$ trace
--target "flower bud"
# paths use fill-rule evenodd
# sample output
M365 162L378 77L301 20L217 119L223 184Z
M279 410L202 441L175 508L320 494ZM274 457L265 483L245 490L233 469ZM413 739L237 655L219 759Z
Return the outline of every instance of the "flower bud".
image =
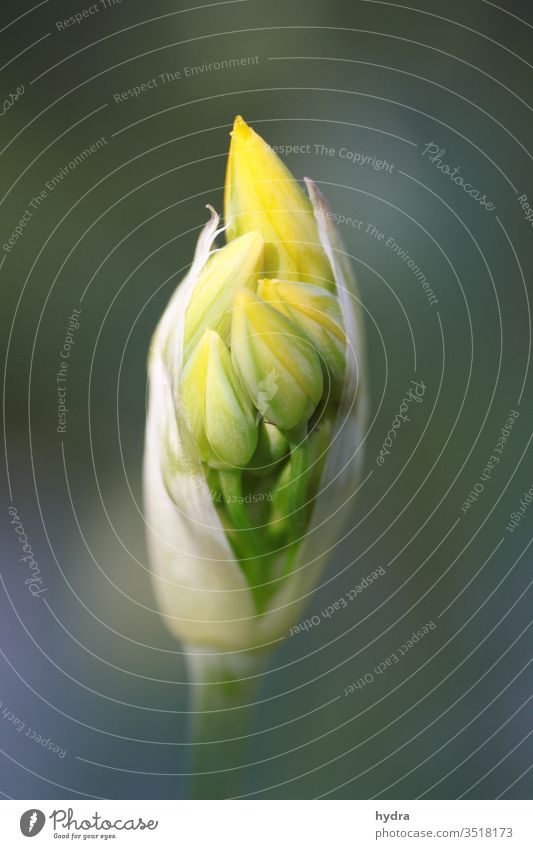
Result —
M330 288L334 286L331 268L320 242L311 203L290 172L271 148L241 117L237 116L233 127L226 178L225 195L225 212L228 240L254 229L262 233L265 241L265 272L269 275L301 280Z
M256 288L258 277L261 272L263 259L264 241L260 233L253 231L212 252L196 283L193 295L186 310L184 334L185 356L186 360L208 326L217 331L225 344L229 344L232 302L236 289L242 287Z
M323 378L319 359L312 345L292 322L269 304L247 289L242 289L235 296L231 335L231 350L233 362L256 408L266 421L274 424L283 430L290 430L306 423L320 400L323 389Z
M151 569L159 607L170 629L188 643L235 652L266 649L277 645L298 619L347 516L360 476L367 410L363 327L355 280L325 199L312 181L306 180L310 202L272 151L242 120L236 119L226 182L227 247L215 249L220 219L214 209L199 237L191 267L164 311L152 341L149 362L150 389L145 448L144 488ZM336 392L328 391L327 373Z
M254 453L257 443L257 428L255 422L255 410L246 395L232 364L230 353L215 330L206 329L201 340L192 353L184 369L181 381L181 393L189 424L199 449L202 460L215 468L227 467L240 468L246 465Z
M282 313L303 331L315 348L320 358L325 377L325 392L337 401L342 390L344 376L346 337L343 327L339 303L334 295L321 287L299 282L290 282L272 279L260 279L257 294Z

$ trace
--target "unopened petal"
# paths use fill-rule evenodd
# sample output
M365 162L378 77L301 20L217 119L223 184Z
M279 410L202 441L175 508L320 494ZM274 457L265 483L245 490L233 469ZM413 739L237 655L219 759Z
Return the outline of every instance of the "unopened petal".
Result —
M322 396L323 380L319 359L312 346L292 322L255 294L246 290L240 290L235 297L232 326L231 348L233 362L244 383L255 406L263 417L283 430L290 430L306 423Z
M312 343L320 357L326 380L332 399L339 399L342 389L344 376L346 340L339 303L335 295L323 288L300 282L284 281L273 279L260 279L258 286L258 294L297 325Z
M205 401L205 422L207 437L212 451L221 464L236 468L243 468L253 455L257 445L258 436L254 409L240 384L240 379L235 372L230 353L218 335L208 330L211 348L207 373Z
M320 243L310 201L288 169L270 147L239 115L234 123L226 176L225 197L225 214L228 238L232 239L253 229L261 232L265 241L265 273L302 280L328 287L333 287L332 271Z
M256 288L263 261L264 241L262 235L256 231L252 231L213 252L198 278L186 311L184 333L185 358L186 360L207 327L216 330L226 344L229 344L231 320L231 307L235 290L241 287Z
M192 353L183 373L181 384L181 392L188 420L202 459L212 467L241 467L247 464L254 452L257 444L257 434L253 406L247 396L234 369L229 351L215 331L207 329L198 345Z

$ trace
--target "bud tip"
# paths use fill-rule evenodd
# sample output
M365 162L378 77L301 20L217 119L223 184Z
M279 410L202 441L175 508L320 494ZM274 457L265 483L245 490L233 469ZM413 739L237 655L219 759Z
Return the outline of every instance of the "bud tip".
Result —
M232 132L230 134L233 138L237 138L243 140L251 136L253 132L252 128L248 125L240 115L237 115L235 118Z

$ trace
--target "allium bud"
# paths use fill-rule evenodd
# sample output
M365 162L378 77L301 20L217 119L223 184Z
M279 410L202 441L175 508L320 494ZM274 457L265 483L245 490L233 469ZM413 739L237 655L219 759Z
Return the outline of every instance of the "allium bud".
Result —
M253 405L248 398L234 369L229 351L215 330L206 329L202 338L186 363L181 381L181 391L188 421L195 438L202 460L213 468L228 467L244 467L252 456L257 445L258 436Z
M240 290L235 297L231 335L231 348L233 362L260 414L268 421L287 431L305 424L315 409L322 395L323 383L320 361L312 345L294 324L265 301L248 290Z
M305 333L319 355L326 379L326 385L331 384L330 392L335 399L339 400L342 389L344 376L346 337L343 327L339 303L336 297L324 288L305 283L282 281L274 279L261 279L258 286L258 294L288 318Z
M224 214L226 219L229 240L253 230L260 231L265 241L265 272L269 275L314 283L330 288L334 286L332 270L318 237L317 226L310 201L290 172L270 147L241 117L237 116L233 128L226 177Z
M197 343L207 327L215 329L226 344L229 344L232 302L236 289L243 287L256 288L258 279L263 266L264 241L260 233L252 231L237 239L211 254L196 283L195 290L186 310L184 335L185 359Z
M235 651L270 647L289 632L319 579L320 571L338 536L358 482L365 415L362 330L354 278L325 200L312 182L307 180L308 198L269 146L238 117L233 131L226 182L226 227L219 231L216 212L200 235L191 269L173 296L153 337L149 367L150 394L145 453L145 498L151 566L159 606L171 630L191 645ZM228 243L217 249L214 241L225 229Z

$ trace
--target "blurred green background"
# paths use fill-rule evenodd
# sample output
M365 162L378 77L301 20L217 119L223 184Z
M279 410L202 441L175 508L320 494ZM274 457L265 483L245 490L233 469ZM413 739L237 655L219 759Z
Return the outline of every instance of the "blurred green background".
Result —
M353 220L339 227L357 274L367 330L370 413L364 482L349 525L307 610L321 624L291 638L274 654L262 683L243 778L243 793L258 797L415 798L528 798L531 792L529 598L531 507L512 534L506 527L532 481L529 281L533 265L532 230L518 199L525 194L533 205L530 3L421 3L419 10L393 3L301 0L224 2L207 4L119 2L88 5L49 1L34 7L3 1L0 26L2 94L11 104L0 118L2 182L2 338L5 367L5 520L2 526L1 705L1 792L16 798L180 798L186 796L186 674L179 646L165 630L152 595L144 540L141 481L148 345L158 319L189 263L210 202L220 211L230 127L240 112L272 145L305 147L284 159L297 178L313 177L327 196L335 214ZM428 387L381 469L375 460L412 378ZM81 310L68 364L66 433L57 433L57 374L71 310ZM33 599L8 508L15 506L40 567L46 592ZM344 688L371 672L429 620L437 626L396 665L350 696ZM482 473L511 410L519 413L499 462L470 510L460 509ZM429 143L445 151L439 157L495 205L485 209L423 153ZM379 566L387 573L330 619L320 613ZM16 729L9 713L68 751L61 758ZM424 273L438 301L431 304L408 262L386 245L392 238ZM204 66L237 57L250 63L216 70ZM362 155L389 162L387 171L360 164ZM27 209L32 213L14 244L7 242ZM75 157L100 139L100 147L76 164ZM78 12L82 21L57 26ZM146 84L137 97L123 93Z

